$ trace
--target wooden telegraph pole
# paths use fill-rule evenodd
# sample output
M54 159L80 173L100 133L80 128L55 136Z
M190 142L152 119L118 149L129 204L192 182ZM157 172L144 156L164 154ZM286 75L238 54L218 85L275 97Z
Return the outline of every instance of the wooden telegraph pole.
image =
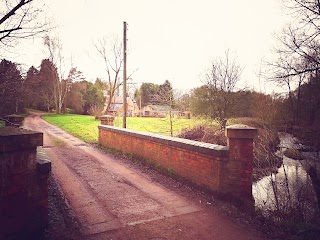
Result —
M124 20L123 25L123 61L124 65L123 66L123 111L123 128L126 128L127 107L127 85L126 66L126 53L127 55L126 48L127 39L126 34L127 28L127 24Z

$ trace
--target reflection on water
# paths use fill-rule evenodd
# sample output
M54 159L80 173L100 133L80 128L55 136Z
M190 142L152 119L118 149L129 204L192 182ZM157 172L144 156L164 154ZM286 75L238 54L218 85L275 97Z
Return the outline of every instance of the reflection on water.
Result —
M309 215L313 215L314 211L317 211L317 202L313 186L307 171L309 167L317 162L313 159L305 160L294 160L287 157L283 156L283 150L287 148L298 148L296 140L290 134L280 134L280 150L279 154L283 157L283 165L279 168L277 173L267 176L253 184L253 188L252 189L256 207L262 210L265 215L268 215L268 213L277 211L286 212L292 211L292 209L297 209L302 214L304 218L308 218Z
M299 161L294 160L284 157L284 162L282 166L278 169L278 173L267 176L262 179L254 184L252 189L254 198L255 198L255 203L257 207L266 209L271 210L275 210L283 203L278 201L283 200L289 200L296 201L297 197L302 194L302 193L308 185L308 176L306 172Z

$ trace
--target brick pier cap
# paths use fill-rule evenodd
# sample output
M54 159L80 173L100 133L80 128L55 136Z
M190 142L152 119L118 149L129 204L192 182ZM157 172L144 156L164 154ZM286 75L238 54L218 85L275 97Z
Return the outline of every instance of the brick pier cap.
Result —
M258 131L256 128L250 127L246 125L242 124L234 124L236 125L231 125L226 127L226 129L225 134L227 138L231 138L246 139L253 139L257 137Z
M113 126L114 124L114 116L110 115L104 115L100 117L101 124L104 125Z

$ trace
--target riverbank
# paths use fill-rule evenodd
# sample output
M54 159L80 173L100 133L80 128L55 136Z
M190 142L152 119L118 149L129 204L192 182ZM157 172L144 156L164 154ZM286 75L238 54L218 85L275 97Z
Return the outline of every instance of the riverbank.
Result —
M298 145L294 146L297 148L302 152L308 152L312 151L313 152L317 152L317 156L315 157L319 158L320 146L320 127L316 127L305 126L301 127L296 127L288 128L286 132L291 134L297 139Z
M276 172L272 173L253 184L253 195L255 199L256 208L260 210L262 215L267 219L295 234L300 235L302 239L317 239L315 236L320 233L320 214L319 199L316 194L316 186L309 173L310 166L314 166L318 161L307 159L299 160L290 158L284 154L289 149L295 150L302 147L306 149L295 137L288 133L279 133L280 143L277 155L283 159L283 164L278 168ZM301 155L307 155L306 151ZM317 168L318 174L320 169Z

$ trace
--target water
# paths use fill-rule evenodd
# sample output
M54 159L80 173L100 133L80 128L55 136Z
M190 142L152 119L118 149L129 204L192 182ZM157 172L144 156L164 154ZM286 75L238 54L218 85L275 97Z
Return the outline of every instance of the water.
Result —
M313 215L317 208L317 201L313 186L307 171L312 166L319 168L319 161L317 161L318 153L313 152L311 151L302 153L306 160L294 160L283 155L283 151L287 148L306 149L306 146L301 145L297 140L289 134L283 133L279 133L280 143L280 149L277 154L281 157L283 157L283 165L278 170L276 174L271 174L254 183L252 190L256 208L260 209L264 215L274 214L276 211L284 213L292 212L293 209L298 210L302 216L302 217L307 218Z

